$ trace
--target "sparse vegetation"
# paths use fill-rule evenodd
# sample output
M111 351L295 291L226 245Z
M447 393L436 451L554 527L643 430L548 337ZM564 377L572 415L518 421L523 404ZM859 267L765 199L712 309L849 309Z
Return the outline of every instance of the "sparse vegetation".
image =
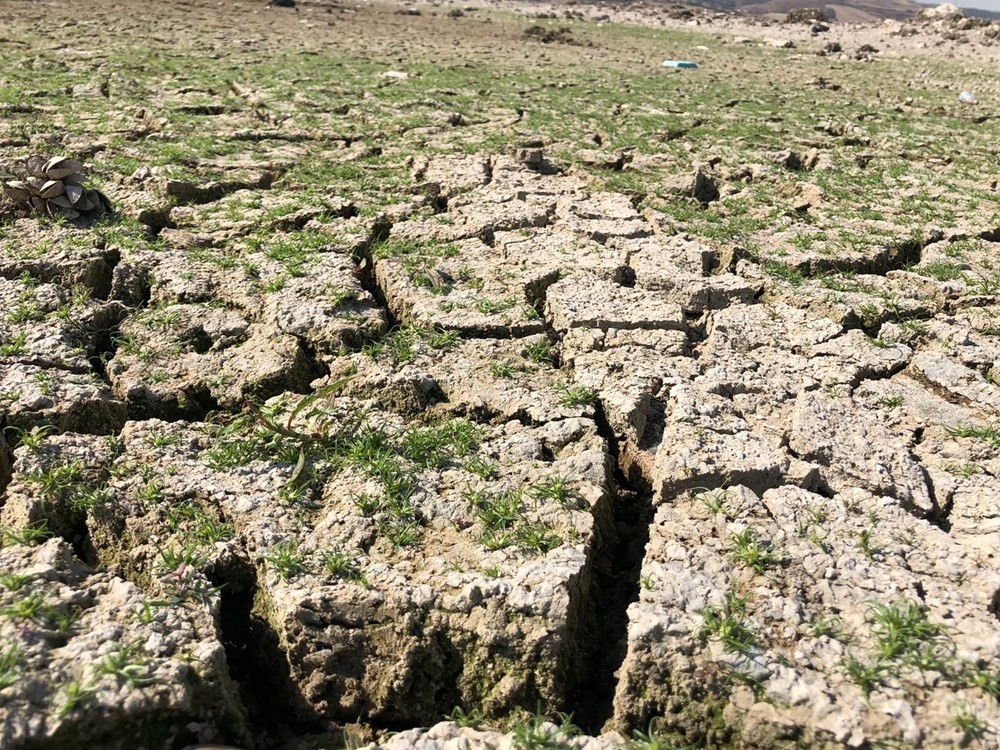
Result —
M767 542L762 541L752 527L746 527L741 531L732 535L733 548L731 555L735 560L761 574L778 563L780 559Z
M951 17L851 29L853 48L829 55L809 25L758 24L659 5L573 7L563 19L526 19L521 8L399 9L422 19L389 22L389 8L223 4L209 11L169 1L112 13L48 3L44 23L21 2L4 11L0 124L4 170L21 169L36 151L63 148L126 210L95 223L12 212L10 181L0 200L0 401L4 571L0 576L0 704L32 715L11 730L62 734L11 738L27 747L66 738L94 746L125 707L139 717L137 745L252 739L241 714L270 723L272 712L237 703L263 675L295 698L295 714L389 728L430 724L451 708L457 725L505 729L518 750L565 748L576 727L553 710L599 699L636 750L754 742L741 717L749 704L766 745L772 707L785 743L811 741L799 718L829 699L873 748L900 736L878 693L911 709L925 746L994 741L1000 672L988 639L998 602L988 572L1000 427L987 423L1000 376L993 351L999 336L994 71L982 63L998 27ZM260 731L259 742L307 743L312 721ZM79 198L78 184L29 185L57 206ZM668 50L702 62L701 70L671 71L657 64ZM972 70L982 105L957 99ZM815 687L789 712L781 695ZM795 51L761 41L794 38Z
M298 551L292 541L285 541L273 546L264 559L272 568L281 580L288 581L307 571L305 555Z
M724 603L720 605L712 605L704 608L701 613L704 623L701 635L713 638L721 642L727 651L743 655L749 654L757 644L756 638L748 623L746 615L747 599L740 597L733 591L727 593Z

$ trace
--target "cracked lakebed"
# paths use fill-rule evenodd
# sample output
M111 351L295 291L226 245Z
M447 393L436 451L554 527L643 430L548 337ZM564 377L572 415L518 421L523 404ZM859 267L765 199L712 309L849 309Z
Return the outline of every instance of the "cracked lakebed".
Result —
M943 746L993 741L1000 728L999 483L997 225L914 231L873 217L844 225L867 244L833 254L821 239L792 243L779 231L763 249L687 231L667 206L568 166L543 142L518 134L514 149L409 155L378 201L285 189L303 155L344 165L381 156L365 137L298 130L274 114L281 104L236 85L236 104L209 107L195 91L169 98L188 114L213 118L242 153L199 162L188 175L163 167L134 171L118 183L122 218L84 228L23 218L5 224L0 256L0 420L0 528L0 747L54 750L73 742L95 747L177 747L216 741L250 747L333 747L365 741L383 747L523 746L527 726L548 744L610 749L639 731L679 744L741 748ZM430 117L429 124L400 126L399 136L433 138L459 120ZM524 114L504 112L460 125L501 132ZM541 720L562 713L586 731L572 740ZM152 116L130 112L133 130Z

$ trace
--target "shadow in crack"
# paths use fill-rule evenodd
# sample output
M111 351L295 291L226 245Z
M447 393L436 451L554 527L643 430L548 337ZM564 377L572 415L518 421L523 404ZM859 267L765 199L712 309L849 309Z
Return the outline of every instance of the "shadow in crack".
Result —
M588 667L585 677L572 697L570 706L574 720L585 732L598 735L613 715L613 703L618 682L617 673L627 653L628 606L639 599L641 569L654 512L651 489L642 477L632 482L620 469L618 446L613 432L599 406L596 417L599 432L608 443L614 467L613 488L613 531L601 543L596 553L590 596L594 619L592 636L585 650Z
M226 653L230 676L239 686L240 697L246 709L249 733L257 750L278 747L292 737L310 733L320 733L327 729L316 714L311 712L291 676L290 669L278 636L259 609L256 574L249 562L240 557L227 562L224 568L208 571L212 585L221 586L221 637Z

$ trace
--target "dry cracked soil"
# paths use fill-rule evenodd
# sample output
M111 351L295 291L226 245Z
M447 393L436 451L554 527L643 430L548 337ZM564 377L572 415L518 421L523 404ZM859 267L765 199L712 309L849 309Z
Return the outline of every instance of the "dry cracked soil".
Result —
M257 2L6 2L0 32L0 171L17 178L31 155L75 158L117 211L98 220L34 216L5 197L0 209L0 747L6 750L241 748L519 749L997 747L1000 730L1000 215L997 207L998 27L941 7L913 19L860 26L755 20L667 4L360 4L323 0L273 7ZM663 59L692 59L698 69L667 70Z

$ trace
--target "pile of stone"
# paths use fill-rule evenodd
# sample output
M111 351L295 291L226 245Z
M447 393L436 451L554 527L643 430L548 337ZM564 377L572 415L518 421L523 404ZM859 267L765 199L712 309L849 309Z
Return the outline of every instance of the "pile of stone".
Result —
M75 160L58 156L50 158L34 155L23 161L23 179L11 179L0 182L4 194L13 205L15 214L25 213L72 220L80 218L96 218L112 212L110 201L100 190L86 187L87 179L83 172L83 165Z

